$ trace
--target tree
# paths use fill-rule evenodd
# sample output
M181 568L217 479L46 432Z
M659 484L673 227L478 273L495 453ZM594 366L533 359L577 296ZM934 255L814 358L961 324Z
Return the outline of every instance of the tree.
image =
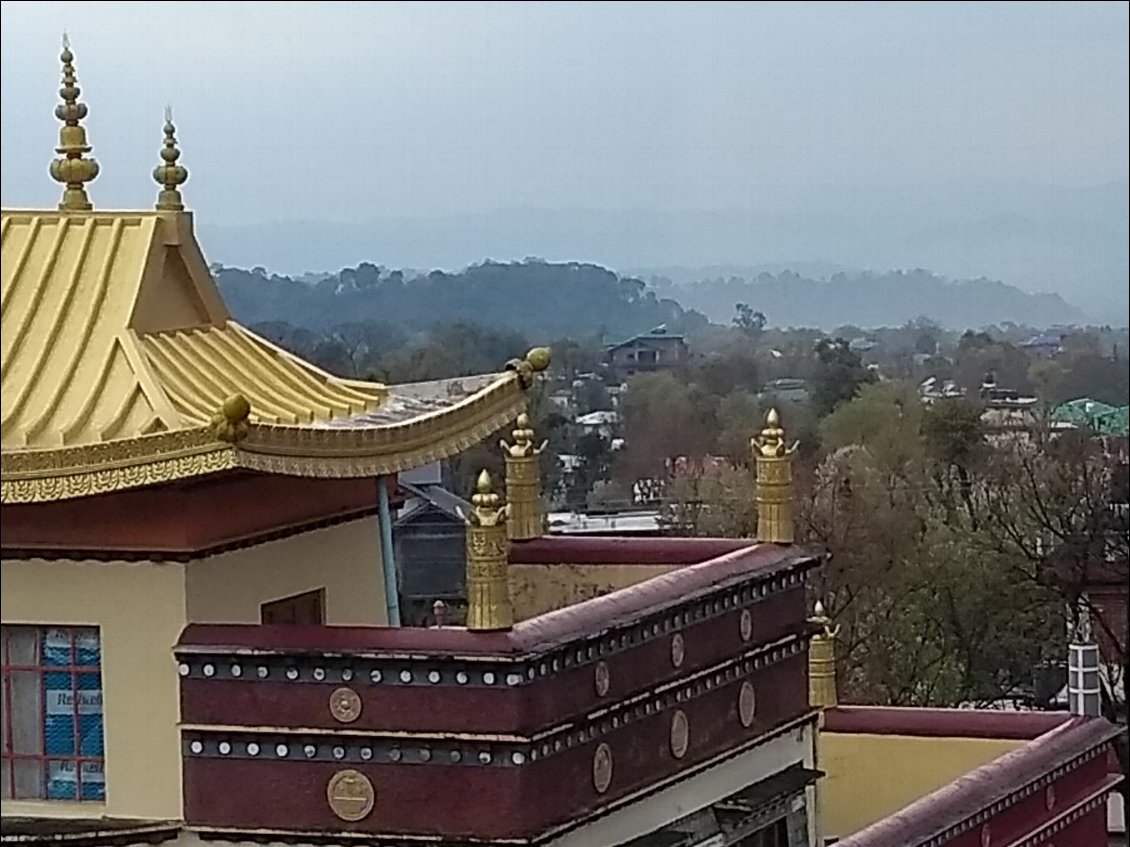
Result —
M755 310L746 303L736 303L735 308L735 315L732 321L734 327L746 336L756 340L760 337L767 323L767 318L763 312Z
M680 457L701 458L713 447L716 428L714 400L697 386L689 385L670 373L659 372L638 375L631 380L621 402L621 414L626 447L617 457L617 471L627 484L644 477L666 477L671 460Z
M815 344L816 365L813 381L813 403L821 414L829 413L838 405L854 397L862 385L875 381L875 375L864 366L858 354L851 350L848 342L842 338L822 338Z

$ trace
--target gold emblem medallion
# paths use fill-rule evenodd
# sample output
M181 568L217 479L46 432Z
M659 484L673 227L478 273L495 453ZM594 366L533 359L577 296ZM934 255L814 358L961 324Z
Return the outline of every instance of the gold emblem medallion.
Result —
M671 648L671 660L673 667L678 668L682 666L685 658L685 643L682 635L677 633L672 637Z
M610 686L610 674L608 666L603 660L596 664L594 671L594 686L597 696L602 697L608 694Z
M327 798L330 809L339 819L349 822L356 822L362 820L372 812L375 804L375 790L368 777L356 770L348 769L337 772L331 778L327 786Z
M738 709L740 721L743 727L748 728L752 725L755 716L756 708L756 700L754 686L748 681L744 681L740 688L738 700Z
M1056 793L1053 785L1048 785L1045 790L1045 809L1049 811L1054 808L1056 801Z
M593 773L593 785L598 794L602 794L606 792L611 784L613 771L613 761L610 746L606 743L601 743L597 748L594 754L592 767Z
M689 724L686 714L681 710L677 710L672 717L670 729L670 748L673 756L677 759L681 759L687 752L689 745Z
M749 641L752 635L752 615L750 609L742 609L740 616L740 636L743 641Z
M340 687L333 691L329 700L329 708L332 716L341 723L350 723L354 721L361 715L362 703L360 696L352 689L345 687Z

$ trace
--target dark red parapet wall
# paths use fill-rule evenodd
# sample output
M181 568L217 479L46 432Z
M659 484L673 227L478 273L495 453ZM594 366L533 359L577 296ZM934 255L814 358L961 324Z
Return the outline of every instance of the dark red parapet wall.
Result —
M1106 796L1119 784L1122 776L1109 774L1108 758L1111 742L1125 730L1102 719L1075 717L1065 721L1010 752L909 805L902 810L838 842L841 847L920 847L927 844L939 847L1008 847L1019 844L1054 844L1066 847L1089 847L1106 843Z
M46 558L138 560L188 560L259 543L374 514L377 507L377 488L372 479L317 479L239 472L186 482L37 504L6 504L0 514L0 537L5 558Z
M617 592L528 620L503 633L473 633L458 629L198 626L188 627L177 650L181 679L186 819L195 826L221 831L335 832L491 839L529 837L578 822L623 799L712 763L812 717L807 705L805 574L819 560L794 548L760 545L741 548ZM356 822L341 821L327 804L327 782L344 767L362 773L373 783L378 811ZM605 758L613 762L607 786L596 774ZM443 796L467 801L434 803Z
M756 547L758 542L748 539L584 537L572 536L544 536L539 538L511 543L509 560L512 564L543 565L566 564L583 565L684 565L701 563L737 551Z
M971 709L922 708L875 706L838 706L824 711L824 730L828 732L919 737L939 737L1030 740L1070 720L1071 714L1060 712L1029 712Z

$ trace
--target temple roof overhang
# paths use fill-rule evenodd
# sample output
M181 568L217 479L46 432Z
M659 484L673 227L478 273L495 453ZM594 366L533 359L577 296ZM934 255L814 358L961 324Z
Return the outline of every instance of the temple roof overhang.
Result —
M545 363L537 357L512 363L501 373L395 386L335 377L266 341L231 319L195 239L190 212L8 211L2 213L2 389L0 393L3 461L0 491L4 503L41 502L110 492L237 469L304 476L345 478L392 473L459 453L512 420L523 408L530 375Z

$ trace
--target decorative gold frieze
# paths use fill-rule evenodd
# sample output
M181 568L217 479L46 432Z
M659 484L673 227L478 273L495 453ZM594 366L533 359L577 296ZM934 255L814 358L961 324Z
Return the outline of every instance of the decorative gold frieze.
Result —
M467 518L466 545L466 561L467 629L477 631L507 630L513 626L513 613L509 593L508 560L509 547L506 525L507 507L502 505L499 496L493 492L490 474L484 469L478 477L475 493L472 498L473 510Z
M770 409L766 419L766 426L752 442L756 471L757 523L757 540L762 542L790 544L794 541L792 474L792 459L797 444L789 446L785 440L785 431L781 427L776 409Z
M365 774L353 769L346 769L333 774L327 786L327 801L332 812L340 819L347 822L355 822L363 820L372 812L375 805L376 795L372 782Z
M534 441L535 432L531 427L528 415L524 412L517 417L516 426L512 433L514 440L512 445L503 440L499 443L504 453L506 469L506 496L509 509L508 522L508 533L511 540L525 540L543 536L545 529L545 519L542 505L540 471L540 455L546 446L546 440L536 447Z

